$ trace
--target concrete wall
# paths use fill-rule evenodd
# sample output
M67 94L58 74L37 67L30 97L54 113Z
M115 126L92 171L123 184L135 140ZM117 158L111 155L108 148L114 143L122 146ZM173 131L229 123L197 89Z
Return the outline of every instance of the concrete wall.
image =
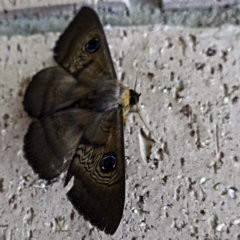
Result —
M141 92L140 109L144 119L156 136L156 139L144 125L136 113L130 113L125 129L126 171L126 200L123 218L115 235L111 237L95 229L76 212L66 197L67 189L63 188L64 175L51 184L39 179L23 157L23 138L31 121L23 109L22 102L25 89L32 75L41 69L55 64L52 58L52 49L60 33L49 32L25 36L19 35L8 37L1 35L0 40L0 96L1 128L0 149L0 240L31 239L159 239L206 239L211 240L220 239L240 240L240 203L239 188L240 156L239 152L240 138L240 103L239 99L240 85L240 26L224 25L218 28L189 28L188 27L157 25L107 28L106 33L118 77L128 86L133 87L137 75L138 79L137 91ZM3 7L21 8L46 5L50 1L24 1L20 4L4 0Z

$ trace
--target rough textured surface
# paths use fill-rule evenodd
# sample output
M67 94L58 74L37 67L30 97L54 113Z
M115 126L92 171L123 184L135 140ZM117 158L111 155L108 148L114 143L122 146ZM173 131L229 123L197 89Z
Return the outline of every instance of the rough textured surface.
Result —
M19 239L100 239L233 239L240 240L239 177L240 162L239 147L240 102L239 98L240 72L239 67L240 31L238 27L226 26L216 29L193 29L153 26L110 29L106 31L118 77L126 84L133 88L136 77L138 78L137 91L142 93L139 106L144 119L156 137L150 134L136 113L130 113L125 131L125 141L127 166L126 171L126 201L123 218L119 228L113 238L97 231L76 212L66 198L67 189L63 188L63 175L50 184L39 179L32 171L23 156L22 148L24 135L31 120L23 110L22 104L23 94L31 76L44 67L54 65L51 51L57 38L55 34L36 35L25 37L0 38L0 73L1 77L0 84L1 133L0 144L0 239L14 240Z
M240 0L223 0L219 1L189 0L185 1L179 0L167 0L163 1L159 0L115 0L110 2L105 0L93 0L79 1L56 0L42 0L36 1L34 0L24 1L5 0L0 3L0 36L7 36L40 34L44 34L50 32L62 32L73 18L83 3L89 4L98 11L100 19L104 25L119 26L133 26L140 25L161 24L174 26L199 27L218 27L227 24L239 25L240 21Z
M15 0L2 0L0 4L0 11L5 10L12 10L16 9L29 8L29 6L34 7L44 6L61 5L65 4L78 3L82 2L90 4L95 4L103 2L110 2L108 3L117 2L121 2L125 3L129 6L134 3L141 4L148 4L157 7L162 7L168 9L176 9L189 8L191 9L196 7L197 8L204 8L214 6L222 6L234 4L239 4L240 2L239 0L207 0L209 1L201 0L113 0L109 1L105 0L23 0L19 1Z
M58 5L75 3L78 2L88 2L89 4L94 3L99 1L97 0L82 0L78 1L74 0L53 0L55 1L47 0L23 0L19 1L15 0L2 0L0 6L0 10L13 10L17 9L30 8L44 6Z
M207 0L209 1L203 0L163 0L163 4L166 9L190 9L197 8L201 9L211 7L216 7L234 4L239 4L240 2L239 0Z

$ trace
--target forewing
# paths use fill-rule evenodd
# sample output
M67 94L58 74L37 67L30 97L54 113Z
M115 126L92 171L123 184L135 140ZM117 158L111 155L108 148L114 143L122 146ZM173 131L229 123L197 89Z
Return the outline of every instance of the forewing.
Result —
M24 139L24 148L25 156L35 172L38 173L41 178L46 179L51 179L60 175L63 171L67 170L78 145L86 125L96 117L96 113L88 110L74 109L70 109L58 112L34 122L30 125L27 133Z
M79 212L81 214L94 225L108 234L113 234L116 230L122 218L125 195L125 167L124 150L123 127L123 117L121 107L119 109L101 116L101 120L95 119L92 123L88 125L82 137L67 174L66 185L71 178L74 177L74 181L73 186L67 194L68 198ZM114 167L114 157L116 161L116 165Z
M104 75L110 79L116 79L116 74L113 65L106 38L102 27L98 17L94 10L90 8L86 7L82 7L76 16L61 36L57 42L54 50L55 58L58 64L77 77L92 76L96 79L96 76Z

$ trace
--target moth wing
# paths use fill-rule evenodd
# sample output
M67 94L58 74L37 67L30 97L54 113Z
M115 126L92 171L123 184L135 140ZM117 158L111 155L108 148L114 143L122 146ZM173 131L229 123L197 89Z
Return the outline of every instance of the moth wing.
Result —
M67 195L74 206L80 213L94 225L108 234L114 234L121 220L123 211L125 195L125 169L123 127L123 116L121 107L111 111L98 112L79 108L78 103L80 99L88 99L89 89L84 84L89 81L94 85L104 79L116 79L116 75L107 43L101 24L95 12L91 8L83 7L56 43L54 54L55 59L60 66L67 71L56 67L41 71L35 77L27 90L24 100L25 110L33 117L39 119L31 124L24 140L24 151L29 163L40 177L46 179L52 179L67 169L66 185L73 176L74 178L73 185Z
M73 186L67 194L67 196L79 213L83 215L85 219L90 221L92 225L96 226L101 230L108 234L114 234L121 221L124 206L125 192L125 167L124 148L123 125L123 120L122 109L119 108L109 113L106 113L102 116L100 121L96 120L89 124L84 132L67 174L66 185L73 176L74 178Z
M98 17L94 10L88 7L82 7L76 16L64 32L60 37L56 44L54 51L54 57L58 64L78 78L86 75L95 77L98 76L103 75L111 79L116 79L116 75L110 53L105 35L102 26Z
M30 124L28 131L24 139L24 148L25 156L35 172L38 173L41 178L50 180L60 175L62 172L67 170L81 138L86 125L96 117L93 111L78 109L68 109L63 111L57 112L34 122Z
M42 70L33 76L32 80L26 90L23 103L26 112L31 116L35 118L40 118L44 116L69 107L82 98L86 98L88 94L89 89L84 82L85 79L81 79L81 82L76 81L76 79L63 69L59 67L51 67ZM88 81L88 79L85 80Z

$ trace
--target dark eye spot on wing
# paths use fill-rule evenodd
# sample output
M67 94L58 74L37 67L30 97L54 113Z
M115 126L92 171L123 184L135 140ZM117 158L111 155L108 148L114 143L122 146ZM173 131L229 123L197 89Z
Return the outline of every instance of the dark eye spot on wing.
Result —
M104 172L108 173L115 169L117 164L117 162L116 155L113 153L106 153L101 162L101 170Z
M96 52L98 49L100 45L100 41L99 38L96 37L96 38L91 39L90 41L86 43L85 48L87 52L92 53Z

